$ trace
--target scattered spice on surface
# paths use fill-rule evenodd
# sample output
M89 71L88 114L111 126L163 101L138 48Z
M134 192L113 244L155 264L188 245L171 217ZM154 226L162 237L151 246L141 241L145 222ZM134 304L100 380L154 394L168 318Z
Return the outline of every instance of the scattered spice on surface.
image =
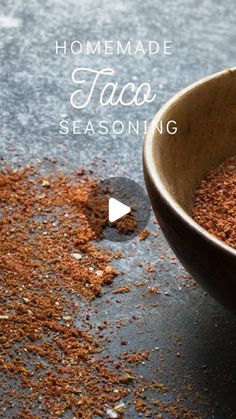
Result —
M147 273L151 273L155 271L154 270L153 266L149 264L150 265L147 265L145 269Z
M148 289L149 293L156 294L160 294L160 286L158 285L154 286L149 286Z
M139 351L132 353L126 353L121 356L121 360L122 359L129 363L138 363L148 359L149 357L149 352L144 350L143 351Z
M165 391L163 385L153 381L150 385L144 384L145 378L134 374L131 364L149 358L148 350L125 355L117 364L106 355L101 341L103 329L108 326L108 322L99 318L95 334L89 333L84 325L89 325L89 312L83 310L83 304L100 296L104 285L110 285L117 274L116 269L111 265L111 261L122 256L120 252L112 252L97 245L96 241L100 240L106 222L102 208L100 214L93 213L88 198L98 181L89 179L84 169L78 170L75 175L54 174L45 178L32 167L21 170L14 170L5 166L0 172L0 320L0 382L1 390L0 411L3 417L35 418L40 417L70 417L89 419L96 417L125 417L130 395L135 398L134 405L139 412L152 415L150 403L143 392L150 389L158 393ZM191 418L192 414L185 411L179 415L180 409L178 401L164 407L161 402L153 416L165 411L172 417ZM130 287L123 286L113 291L114 294L128 292ZM78 328L77 319L82 312L86 323L80 322ZM124 339L119 342L121 346L129 345L129 341ZM93 225L88 220L92 214L96 221ZM136 281L135 286L145 285L145 281Z
M0 271L1 275L0 296L0 343L1 349L0 354L1 390L4 395L0 402L0 410L14 416L14 405L16 400L21 417L29 418L36 408L42 415L63 416L68 409L77 417L91 418L95 415L104 415L106 403L114 405L128 392L122 381L122 375L108 369L106 363L95 357L99 350L98 343L86 332L75 326L72 319L76 319L79 309L75 302L77 297L92 299L100 295L102 285L111 283L117 271L108 263L117 255L95 245L91 240L99 238L100 229L99 222L97 231L91 230L86 218L86 198L95 181L71 178L58 173L49 179L42 178L31 166L24 170L17 171L6 168L0 172L0 203L1 207L0 230ZM11 386L12 379L15 384Z
M141 242L142 241L144 240L149 236L150 232L146 229L142 229L139 234L139 238Z
M192 214L195 221L212 234L230 246L236 249L236 156L228 159L219 166L211 171L206 179L201 182L195 194L195 202Z
M126 293L130 291L130 286L123 286L121 287L116 289L112 291L112 294L122 294Z

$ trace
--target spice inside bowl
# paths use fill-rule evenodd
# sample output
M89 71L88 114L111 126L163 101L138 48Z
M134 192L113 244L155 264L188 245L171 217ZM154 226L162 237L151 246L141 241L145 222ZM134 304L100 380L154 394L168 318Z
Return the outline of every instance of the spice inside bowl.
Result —
M230 246L236 249L236 155L234 157L227 159L220 165L211 171L206 179L202 180L195 194L195 202L192 215L195 221L219 239L223 241Z

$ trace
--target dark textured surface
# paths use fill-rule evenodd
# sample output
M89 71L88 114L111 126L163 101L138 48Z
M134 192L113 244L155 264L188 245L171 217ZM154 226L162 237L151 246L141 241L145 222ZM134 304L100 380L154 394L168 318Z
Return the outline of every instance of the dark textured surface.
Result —
M69 171L80 166L93 169L98 176L127 176L142 183L141 151L143 135L121 135L62 136L57 132L61 113L67 113L70 119L95 120L105 119L109 121L133 119L149 120L160 106L179 89L204 76L234 65L235 43L235 9L232 3L223 1L194 0L160 1L147 0L106 2L102 0L85 0L13 2L0 0L0 63L1 156L11 163L33 163L46 156L57 160L59 168ZM124 251L125 257L117 265L124 274L116 279L114 287L139 280L145 280L144 287L134 287L131 292L120 297L114 294L110 301L105 290L102 298L94 302L92 307L94 328L97 322L108 317L112 323L123 319L127 326L116 330L107 350L115 357L121 351L143 348L151 351L150 360L136 369L140 374L155 377L170 387L169 394L160 397L168 399L178 395L187 398L187 405L203 417L227 418L236 416L235 387L236 370L234 353L236 349L235 318L223 309L187 278L183 278L183 268L172 260L172 254L160 232L157 238L151 236L144 242L134 241L111 245ZM68 96L74 89L71 79L71 71L82 62L83 66L98 68L111 66L115 69L119 83L124 84L132 80L149 82L158 98L152 104L139 107L98 107L96 95L89 107L79 113L72 110ZM173 40L174 52L172 56L108 57L92 56L55 55L55 40L91 40ZM148 292L148 285L161 284L161 295L153 295ZM137 264L142 261L151 264L155 271L148 273ZM184 388L183 382L186 375L190 375L187 382L192 384L193 392ZM126 417L137 417L132 408L128 408ZM129 339L129 345L123 348L120 343L123 338ZM128 322L134 314L138 317L137 321ZM150 222L150 229L154 231L156 227ZM207 364L209 369L202 368ZM159 367L162 372L157 374Z

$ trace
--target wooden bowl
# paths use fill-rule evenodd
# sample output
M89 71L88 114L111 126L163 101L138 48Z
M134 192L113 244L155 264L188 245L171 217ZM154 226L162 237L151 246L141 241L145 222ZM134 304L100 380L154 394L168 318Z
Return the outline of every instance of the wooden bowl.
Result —
M192 219L191 214L194 198L195 189L210 170L218 165L227 158L236 154L236 67L228 69L196 82L173 97L155 116L149 128L144 144L143 155L144 173L146 185L153 209L166 238L174 252L188 272L214 297L220 302L232 310L236 311L236 250L221 241L204 229ZM170 119L177 122L177 132L174 136L167 132L161 133L156 129L162 122L164 127Z

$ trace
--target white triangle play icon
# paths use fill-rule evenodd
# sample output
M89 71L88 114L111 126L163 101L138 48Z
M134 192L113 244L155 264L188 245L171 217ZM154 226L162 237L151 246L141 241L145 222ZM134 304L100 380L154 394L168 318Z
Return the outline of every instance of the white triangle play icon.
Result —
M119 201L113 198L110 198L109 201L109 222L114 222L131 212L131 208Z

